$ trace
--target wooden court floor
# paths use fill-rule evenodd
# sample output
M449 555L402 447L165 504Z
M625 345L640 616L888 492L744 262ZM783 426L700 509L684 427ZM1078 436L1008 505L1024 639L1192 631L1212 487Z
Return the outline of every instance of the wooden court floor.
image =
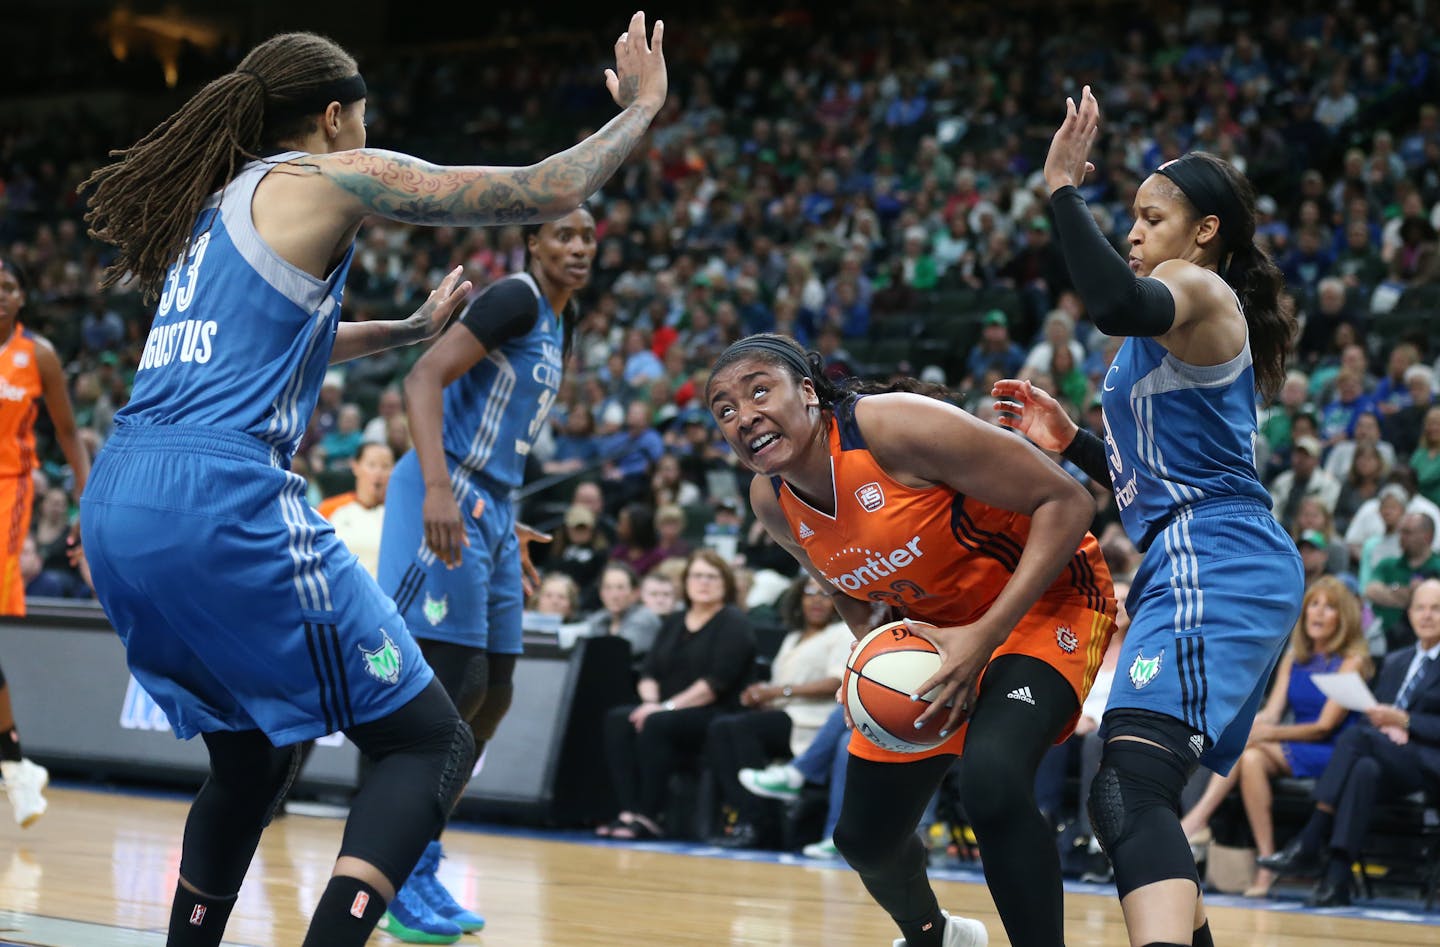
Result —
M477 907L488 919L487 931L460 942L485 947L627 945L796 945L888 947L896 932L845 866L751 861L677 853L658 848L461 829L449 833L442 877L462 901ZM73 789L52 789L47 817L22 834L7 818L0 827L0 942L50 947L121 947L161 944L178 866L184 801ZM227 943L265 947L298 944L324 885L341 835L340 821L291 815L267 831L228 929ZM1440 917L1431 916L1429 924L1217 905L1211 912L1215 941L1222 945L1440 945ZM1112 895L1066 892L1067 938L1069 945L1126 945L1121 915ZM994 945L1007 943L985 888L979 883L948 881L935 884L943 907L985 920ZM377 932L372 945L397 943Z

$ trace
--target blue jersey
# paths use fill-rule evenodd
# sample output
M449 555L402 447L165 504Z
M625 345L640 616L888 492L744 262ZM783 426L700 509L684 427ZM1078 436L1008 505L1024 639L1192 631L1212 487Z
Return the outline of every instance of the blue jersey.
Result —
M533 322L526 316L520 332L495 345L487 344L488 355L444 389L443 445L448 456L456 464L499 486L513 488L522 484L526 458L557 395L563 370L564 329L562 321L530 275L521 273L494 283L459 320L485 344L490 326L476 324L476 314L486 312L485 296L505 292L515 292L514 283L526 285L536 301ZM516 324L509 313L504 314L507 324Z
M1179 508L1205 500L1248 498L1270 506L1270 498L1257 473L1254 456L1257 420L1254 371L1249 343L1231 360L1215 366L1194 366L1180 360L1152 338L1134 337L1125 340L1103 380L1102 400L1108 463L1119 512L1128 535L1143 552Z
M353 245L326 280L311 276L281 258L257 235L249 209L257 184L276 164L302 155L292 152L248 164L198 215L186 254L170 268L134 380L130 402L116 415L117 426L182 425L223 429L252 436L272 447L278 460L287 465L312 415L335 339L344 284L353 253Z

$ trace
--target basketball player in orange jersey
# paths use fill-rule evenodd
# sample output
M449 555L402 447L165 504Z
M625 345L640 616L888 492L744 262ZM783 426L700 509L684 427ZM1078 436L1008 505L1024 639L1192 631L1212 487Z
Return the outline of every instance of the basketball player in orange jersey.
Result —
M939 627L915 630L938 646L942 668L916 692L940 691L928 710L916 703L917 727L937 713L946 715L945 742L925 753L903 754L884 750L853 733L845 794L834 843L905 936L896 945L946 947L987 943L983 923L942 914L926 876L926 855L914 830L953 759L963 753L960 796L977 836L990 889L1007 934L1020 947L1063 945L1062 884L1052 833L1033 801L1035 769L1048 747L1069 735L1106 649L1116 612L1111 580L1095 539L1086 532L1095 510L1089 493L1031 445L919 391L918 383L866 391L838 388L823 375L818 357L783 335L761 334L734 343L715 362L707 389L709 408L738 458L753 471L751 505L769 533L828 588L857 638L877 624L876 605Z
M89 473L89 457L80 444L61 366L51 343L24 328L17 319L25 301L25 287L17 268L0 258L0 528L6 536L0 566L0 615L25 615L25 591L20 565L21 550L30 528L34 489L33 473L37 466L34 427L42 397L61 447L74 475L73 495L78 501ZM44 768L23 758L5 676L0 669L0 771L18 823L26 828L44 813L46 806L42 793L49 776Z

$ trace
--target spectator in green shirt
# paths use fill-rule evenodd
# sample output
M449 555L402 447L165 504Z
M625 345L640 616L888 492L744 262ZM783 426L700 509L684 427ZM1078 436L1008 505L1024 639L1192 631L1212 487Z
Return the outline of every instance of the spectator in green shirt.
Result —
M1383 633L1387 652L1405 646L1412 636L1403 619L1414 587L1427 578L1440 578L1440 556L1431 551L1435 532L1435 522L1429 515L1418 513L1407 513L1401 521L1399 529L1401 555L1378 562L1371 574L1371 579L1364 591Z

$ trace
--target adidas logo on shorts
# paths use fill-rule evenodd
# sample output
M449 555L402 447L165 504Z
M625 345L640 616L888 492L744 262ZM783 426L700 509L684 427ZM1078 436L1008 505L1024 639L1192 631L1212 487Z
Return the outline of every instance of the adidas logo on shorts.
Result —
M1023 686L1010 692L1006 698L1022 701L1035 706L1036 702L1034 699L1028 686Z

